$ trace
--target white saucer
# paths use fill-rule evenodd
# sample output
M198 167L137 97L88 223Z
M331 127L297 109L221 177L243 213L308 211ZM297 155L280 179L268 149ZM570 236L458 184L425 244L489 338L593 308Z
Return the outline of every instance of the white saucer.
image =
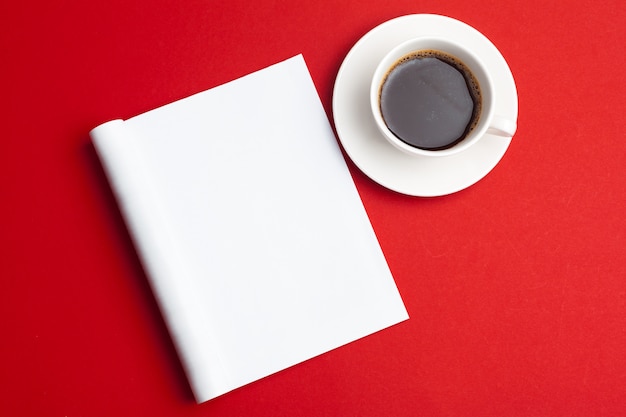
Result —
M404 41L415 37L444 34L454 40L471 45L492 71L496 94L495 99L496 113L511 120L517 120L518 106L516 86L508 65L496 47L483 35L475 29L457 20L439 15L418 14L400 17L386 22L371 30L355 44L342 63L335 82L333 97L333 111L336 130L345 151L359 169L382 186L403 194L426 197L450 194L469 187L487 175L501 159L509 146L511 139L488 134L466 151L451 156L431 158L406 154L391 145L379 132L371 114L369 99L370 83L377 64L390 49Z

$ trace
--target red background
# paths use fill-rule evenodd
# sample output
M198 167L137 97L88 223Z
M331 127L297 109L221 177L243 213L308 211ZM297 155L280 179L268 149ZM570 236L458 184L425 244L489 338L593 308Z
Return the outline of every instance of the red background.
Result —
M0 4L0 78L2 99L0 149L0 414L15 416L605 416L626 415L626 168L625 6L619 0L538 1L380 0L349 1L213 0L113 0L40 2L7 0ZM87 134L92 127L114 118L127 118L302 53L330 117L333 80L346 53L364 33L390 18L413 13L439 13L465 21L487 35L507 58L517 83L519 98L519 129L504 159L486 178L468 189L442 198L414 198L392 193L373 182L348 163L412 319L201 405L195 403Z

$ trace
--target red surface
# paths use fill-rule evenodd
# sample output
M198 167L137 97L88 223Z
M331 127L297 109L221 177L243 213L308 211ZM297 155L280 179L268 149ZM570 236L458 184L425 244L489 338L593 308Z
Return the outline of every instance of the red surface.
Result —
M551 2L532 0L499 2L373 0L320 2L254 1L92 1L36 2L8 0L0 4L0 79L2 95L0 158L0 414L35 416L609 416L626 415L626 194L625 190L626 124L625 39L626 7L618 0ZM486 34L506 56L517 82L520 108L519 129L507 154L491 174L470 189L443 198L421 199L395 194L375 184L349 164L411 317L408 321L203 404L196 406L87 135L96 124L118 117L126 118L238 77L302 52L329 115L334 77L347 51L367 30L398 15L427 12L448 15L467 22Z

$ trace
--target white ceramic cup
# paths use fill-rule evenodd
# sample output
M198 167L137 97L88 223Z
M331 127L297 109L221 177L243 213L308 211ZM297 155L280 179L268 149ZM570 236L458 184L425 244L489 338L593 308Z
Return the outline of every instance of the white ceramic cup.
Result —
M379 129L385 138L393 145L399 149L410 154L432 157L438 157L451 155L464 151L476 143L487 133L509 138L513 136L516 130L516 121L507 119L497 115L495 104L494 84L489 69L483 63L479 56L466 45L440 37L421 37L408 40L397 46L385 55L376 68L371 84L370 98L373 117ZM479 118L474 128L469 132L465 138L451 147L439 150L429 150L421 149L406 143L398 138L387 126L382 116L380 102L380 93L383 82L386 76L399 60L407 55L422 50L437 50L453 56L460 60L472 73L479 83L480 93L482 103Z

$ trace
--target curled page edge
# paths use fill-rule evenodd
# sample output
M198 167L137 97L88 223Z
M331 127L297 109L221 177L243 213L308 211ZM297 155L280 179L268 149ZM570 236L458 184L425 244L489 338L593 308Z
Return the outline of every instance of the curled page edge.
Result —
M133 134L123 120L118 119L99 125L90 132L90 136L121 211L134 244L162 313L197 402L202 402L220 395L232 389L230 379L219 359L219 352L206 350L207 343L199 343L199 338L206 339L211 331L199 331L190 323L198 323L192 316L192 310L182 300L186 299L180 292L180 284L172 285L177 280L189 273L179 254L160 209L154 191L139 154L135 149ZM209 368L212 372L200 372Z

